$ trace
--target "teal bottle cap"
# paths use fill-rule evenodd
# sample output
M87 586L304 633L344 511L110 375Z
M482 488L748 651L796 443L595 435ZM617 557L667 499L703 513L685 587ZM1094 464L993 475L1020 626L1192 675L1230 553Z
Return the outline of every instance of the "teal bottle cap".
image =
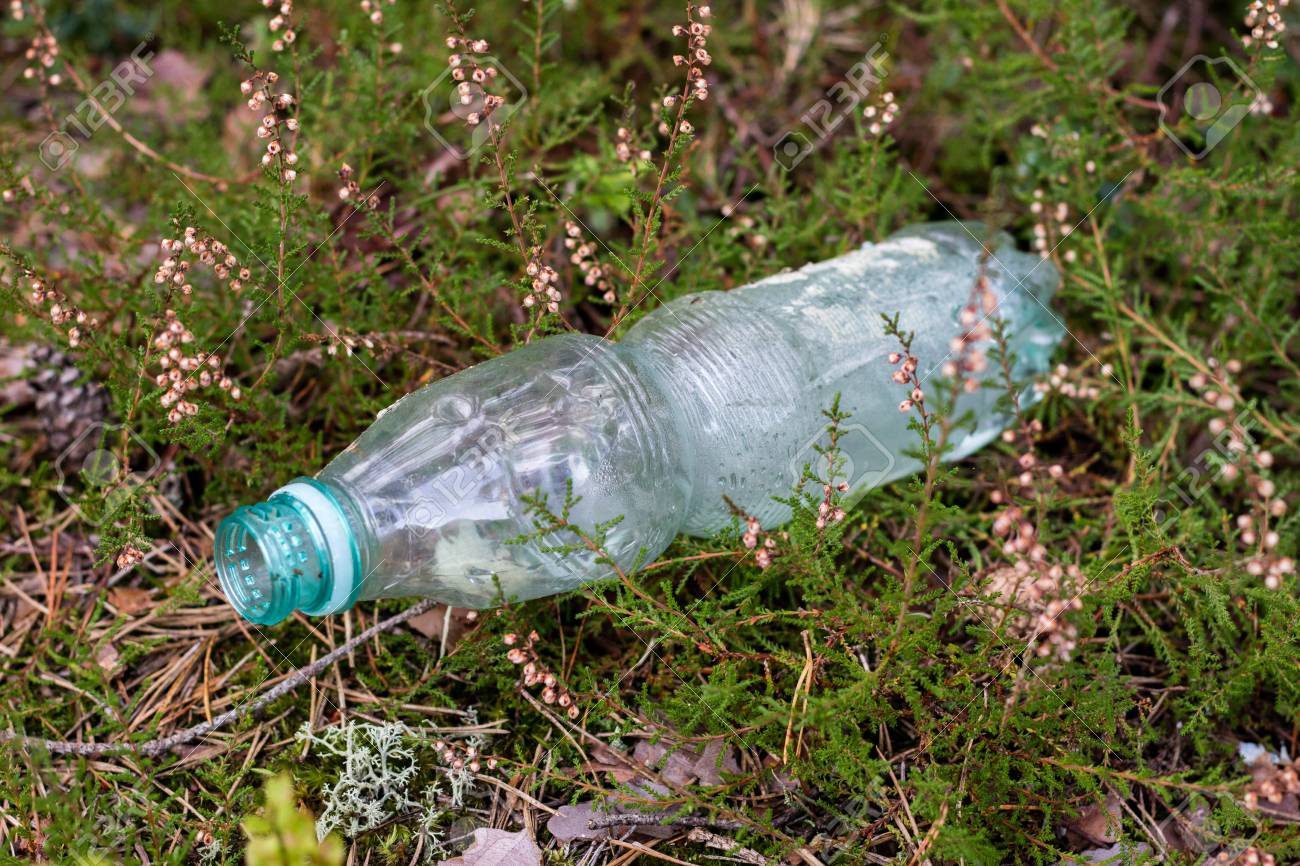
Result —
M216 571L223 591L240 616L260 624L277 624L298 609L313 616L334 613L351 608L360 587L360 555L356 538L342 505L328 487L315 479L298 478L271 494L265 502L239 508L219 524L215 544Z

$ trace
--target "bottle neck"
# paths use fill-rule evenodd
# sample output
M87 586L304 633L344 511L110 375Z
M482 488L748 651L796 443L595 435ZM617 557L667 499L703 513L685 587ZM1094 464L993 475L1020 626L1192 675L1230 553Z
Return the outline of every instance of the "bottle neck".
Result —
M239 508L218 526L215 543L216 570L224 593L242 617L260 624L275 624L299 610L311 615L323 615L348 609L355 601L363 578L361 549L355 525L337 490L313 478L298 478L273 493L265 502Z

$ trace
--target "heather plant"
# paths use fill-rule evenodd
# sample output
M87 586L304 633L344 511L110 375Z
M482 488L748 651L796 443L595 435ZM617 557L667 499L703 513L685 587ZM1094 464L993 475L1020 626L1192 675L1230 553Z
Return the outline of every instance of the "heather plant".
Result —
M820 863L1297 862L1300 609L1296 591L1298 198L1294 12L1284 1L1218 4L927 0L915 5L638 3L543 0L98 4L11 0L0 34L6 85L0 121L0 389L0 750L0 847L15 860L111 862L473 862L494 844L562 865L679 862ZM529 500L529 519L551 554L595 556L615 575L566 595L476 612L392 599L265 629L240 621L221 596L210 564L215 523L233 507L325 464L397 398L485 359L569 330L616 338L648 311L693 291L719 290L846 251L917 221L960 218L981 241L1002 230L1062 276L1052 311L1068 332L1042 381L1018 381L1011 339L981 276L954 324L948 358L917 358L907 318L879 310L898 350L888 363L921 472L848 502L841 435L864 420L824 406L825 437L805 454L788 525L766 529L732 502L733 524L710 539L679 538L661 558L618 569L603 548L618 513L578 526L569 501ZM998 393L1008 429L971 459L943 461L978 420L954 412L957 396L983 382Z

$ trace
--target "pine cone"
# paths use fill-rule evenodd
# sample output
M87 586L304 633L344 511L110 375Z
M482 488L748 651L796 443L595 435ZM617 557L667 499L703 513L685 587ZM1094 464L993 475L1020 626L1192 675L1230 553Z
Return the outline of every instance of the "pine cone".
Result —
M29 368L35 371L28 380L36 395L35 403L41 428L47 439L47 450L77 465L91 451L100 446L97 435L84 435L93 425L102 424L108 416L110 406L108 392L95 381L85 381L74 360L51 346L37 346L32 348L27 360ZM65 453L70 447L77 453Z

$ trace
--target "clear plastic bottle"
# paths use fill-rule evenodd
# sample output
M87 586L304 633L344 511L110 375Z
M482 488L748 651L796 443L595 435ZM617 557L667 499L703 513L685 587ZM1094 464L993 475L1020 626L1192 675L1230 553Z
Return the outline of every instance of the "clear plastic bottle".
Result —
M881 313L901 313L901 326L916 333L913 351L926 377L948 356L958 317L980 272L982 227L940 222L911 227L846 255L726 292L704 292L679 298L643 318L618 344L587 334L568 334L544 339L426 386L381 412L374 424L315 477L296 479L259 504L239 508L217 528L215 561L224 592L242 616L259 623L277 623L297 608L313 616L343 611L362 598L429 596L456 606L486 608L505 597L522 600L564 591L607 574L591 555L545 553L534 543L507 543L533 528L521 497L542 493L558 510L570 481L578 501L569 518L586 528L623 516L607 536L606 551L624 569L658 556L678 533L708 536L732 520L724 495L769 527L788 521L791 511L772 497L787 495L824 438L826 410L838 393L849 417L840 440L851 504L870 488L918 469L902 452L915 444L887 358L898 342L884 334ZM1051 264L1017 251L1003 234L983 271L1000 302L996 315L1008 321L1020 377L1045 370L1062 330L1046 306L1059 278ZM947 456L958 460L993 439L1006 423L996 410L997 388L963 395L958 411L973 411L978 424Z

